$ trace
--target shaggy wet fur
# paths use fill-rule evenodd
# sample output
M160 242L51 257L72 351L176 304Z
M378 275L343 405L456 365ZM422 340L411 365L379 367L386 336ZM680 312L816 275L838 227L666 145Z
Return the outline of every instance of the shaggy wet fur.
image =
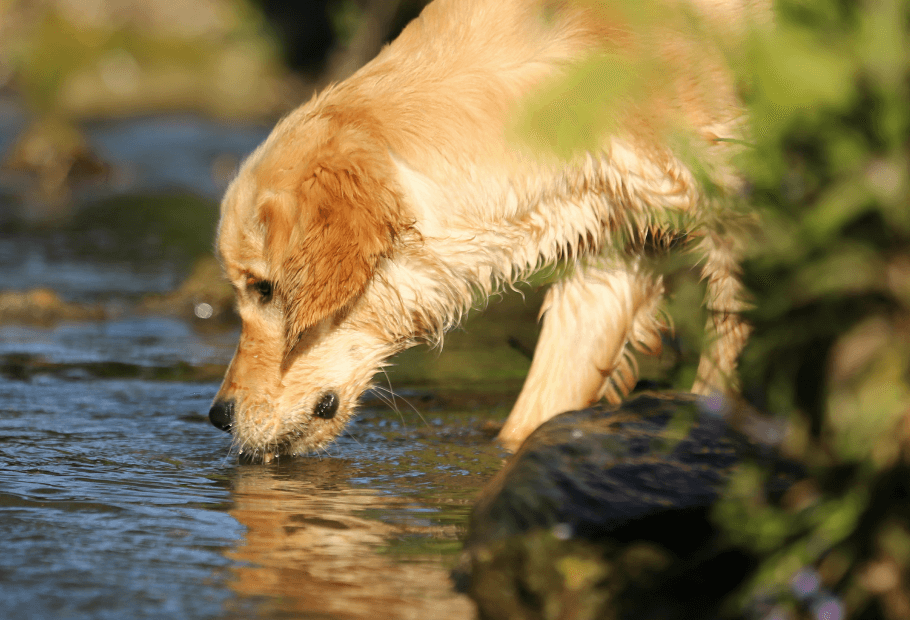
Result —
M436 0L370 63L345 82L330 87L281 121L263 144L245 162L223 200L217 252L236 291L243 327L238 347L210 415L216 425L233 433L238 449L259 458L310 452L334 440L354 413L360 396L389 357L423 339L437 343L476 301L550 263L571 263L569 275L551 289L542 308L543 326L529 376L499 439L513 448L538 425L558 412L585 407L601 398L618 401L635 383L636 367L632 351L659 353L665 322L659 308L664 286L641 256L618 250L614 240L686 236L701 259L713 318L694 391L728 390L734 382L735 363L748 331L736 314L743 308L737 272L737 240L725 215L722 195L739 189L727 163L731 143L721 138L741 138L742 112L731 80L712 42L670 27L640 37L622 13L598 4L525 0ZM600 54L636 54L647 48L663 66L647 102L617 108L616 131L598 138L600 147L566 161L526 148L508 138L511 120L524 99L576 62ZM697 151L719 193L706 196L690 171L666 145L668 132L682 125L698 138ZM749 0L694 0L707 28L734 34L754 8Z

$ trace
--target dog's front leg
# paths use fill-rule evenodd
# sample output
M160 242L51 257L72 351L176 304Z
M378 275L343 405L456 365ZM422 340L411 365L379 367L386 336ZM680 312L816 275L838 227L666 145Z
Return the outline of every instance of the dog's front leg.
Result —
M658 310L663 291L662 279L636 265L621 262L612 267L579 266L573 275L553 286L548 292L541 310L543 324L529 373L512 411L499 435L499 440L509 449L516 449L527 436L542 423L561 412L583 408L605 397L612 402L618 402L636 383L637 367L631 348L654 354L659 353L661 346L661 332L667 328Z

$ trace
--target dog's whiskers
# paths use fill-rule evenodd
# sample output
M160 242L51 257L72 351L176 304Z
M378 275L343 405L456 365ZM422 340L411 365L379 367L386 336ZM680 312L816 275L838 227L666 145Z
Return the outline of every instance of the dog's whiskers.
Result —
M235 442L232 440L231 444L221 460L220 465L222 467L228 466L228 461L233 458L234 446Z
M392 388L391 381L389 376L385 367L383 367L382 372L385 378L388 385L387 391L390 397L392 402L390 404L393 409L401 416L401 413L395 400L396 396ZM381 388L385 390L387 388ZM379 389L379 386L376 387ZM403 415L402 420L403 422Z
M392 408L401 417L403 424L406 420L397 404L396 398L404 402L418 417L425 426L430 426L418 409L406 398L396 393L391 387L390 381L388 388L380 386L373 386L377 392L377 396ZM389 396L385 396L382 392L386 392ZM388 375L386 374L387 380Z
M378 398L402 418L402 422L404 422L404 419L398 406L397 407L397 403L388 396L382 393L381 391L389 392L387 389L379 386L376 386L373 388Z
M356 443L360 446L363 447L363 445L346 427L344 431L344 433ZM326 451L327 455L332 456L328 453L327 446L323 446L322 449Z

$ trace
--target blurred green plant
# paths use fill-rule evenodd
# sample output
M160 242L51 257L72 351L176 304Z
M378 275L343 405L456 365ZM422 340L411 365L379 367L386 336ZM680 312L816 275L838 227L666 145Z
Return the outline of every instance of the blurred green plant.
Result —
M788 432L780 450L804 465L809 477L779 497L766 494L768 473L748 466L737 474L714 515L729 544L758 558L750 583L730 596L724 611L729 617L835 620L850 618L910 619L910 0L776 0L774 24L755 24L741 49L708 39L726 50L749 112L750 126L736 165L749 190L745 198L727 197L730 211L759 213L760 228L744 263L744 278L756 307L748 313L755 332L740 361L745 396L760 408L786 421ZM622 106L649 92L641 84L655 75L649 61L608 58L593 61L530 104L518 132L526 140L564 156L588 147L621 116ZM665 16L639 12L630 1L619 8L647 26L663 27ZM698 168L699 149L685 145L686 160ZM678 304L672 313L677 322L699 324L679 315L687 304ZM597 6L608 6L601 0L587 0Z
M744 384L764 409L787 419L791 429L782 449L805 465L811 477L777 500L762 495L763 472L741 472L715 514L733 542L755 552L761 561L748 588L736 595L736 610L762 593L775 601L777 618L885 618L896 620L910 617L910 282L910 1L870 0L863 2L778 0L776 28L755 31L739 67L751 116L754 145L744 157L742 171L752 188L750 205L761 213L763 231L744 266L746 282L757 303L749 317L756 331L740 362Z
M279 60L278 45L252 0L126 0L87 2L79 0L0 0L0 74L6 75L28 114L28 124L5 153L0 153L0 168L14 173L15 182L23 186L30 220L50 222L67 217L71 207L70 189L81 182L103 180L117 162L105 162L94 150L77 123L81 120L178 111L232 118L260 118L277 114L286 108L287 74Z
M159 0L83 4L58 0L36 3L14 0L0 7L0 19L7 21L0 53L13 70L14 82L30 109L40 116L118 114L173 108L194 109L222 115L269 113L277 103L276 87L281 74L277 44L259 13L248 0L163 2Z

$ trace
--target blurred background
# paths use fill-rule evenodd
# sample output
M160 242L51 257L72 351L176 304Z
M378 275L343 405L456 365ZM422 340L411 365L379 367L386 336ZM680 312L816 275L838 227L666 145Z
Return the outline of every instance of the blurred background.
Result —
M0 3L0 187L3 195L0 219L4 224L58 224L71 217L88 199L142 191L186 191L202 198L217 199L239 160L274 121L328 82L344 78L376 53L423 6L421 2L200 0L167 2L128 0L11 0ZM194 130L206 135L187 136ZM169 121L152 122L165 115Z
M244 124L269 124L327 83L343 79L377 53L426 4L420 1L394 0L388 2L337 0L291 2L280 0L220 0L143 2L128 0L9 0L0 5L0 92L3 96L4 186L11 193L36 190L42 199L60 202L68 184L117 171L87 125L110 119L181 113ZM231 169L223 161L213 175L222 182ZM18 216L32 220L43 218L24 209Z

